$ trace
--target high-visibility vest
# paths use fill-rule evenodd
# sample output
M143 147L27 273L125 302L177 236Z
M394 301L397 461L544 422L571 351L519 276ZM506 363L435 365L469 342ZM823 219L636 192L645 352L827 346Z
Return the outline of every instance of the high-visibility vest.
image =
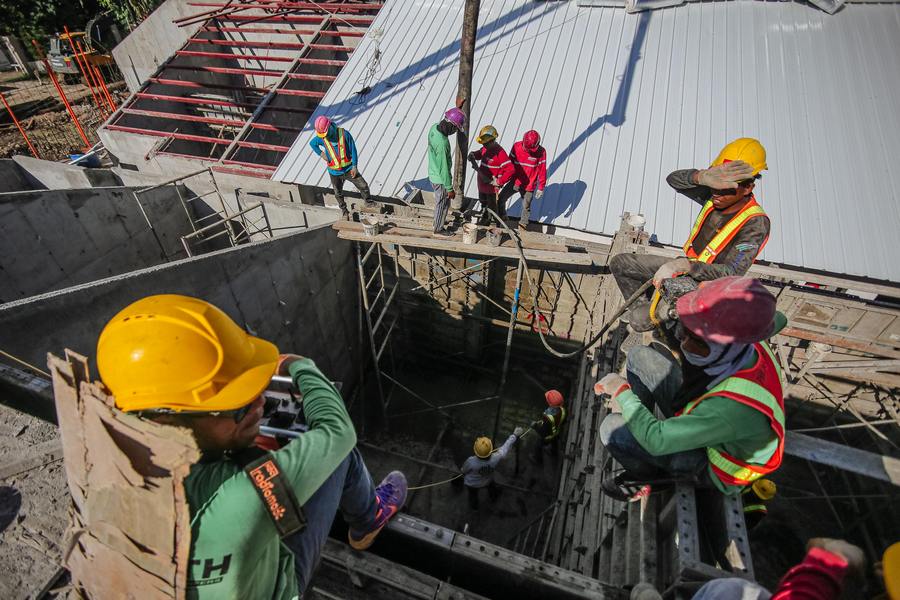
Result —
M762 208L756 203L755 198L751 195L749 202L729 220L709 242L702 252L698 255L693 247L693 243L709 214L715 208L711 200L705 203L693 225L689 238L682 248L689 259L704 263L710 263L714 262L719 253L727 246L738 232L750 219L758 217L765 217L766 215ZM768 235L757 251L757 256L762 251L768 239Z
M563 423L566 417L566 411L564 407L561 406L557 407L549 407L545 409L543 414L549 422L551 427L550 433L544 437L544 441L551 441L559 435L562 423Z
M328 137L322 138L329 159L328 168L334 170L341 170L352 164L351 158L347 155L344 128L338 128L338 145L337 152Z
M723 451L710 447L706 449L711 469L724 484L735 486L745 486L778 468L782 462L785 430L784 425L785 418L784 411L783 392L778 364L770 347L764 342L754 344L758 357L755 366L737 372L701 396L688 403L681 414L689 414L705 399L714 396L727 397L758 410L767 416L776 438L771 444L772 448L768 458L764 464L754 464L746 462Z

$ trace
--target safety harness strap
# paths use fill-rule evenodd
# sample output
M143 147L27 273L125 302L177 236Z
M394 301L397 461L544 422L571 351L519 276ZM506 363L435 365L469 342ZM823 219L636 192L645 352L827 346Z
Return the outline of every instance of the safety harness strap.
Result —
M281 538L285 537L305 528L307 521L302 509L297 500L293 490L283 477L282 470L272 454L266 453L245 466L244 469Z

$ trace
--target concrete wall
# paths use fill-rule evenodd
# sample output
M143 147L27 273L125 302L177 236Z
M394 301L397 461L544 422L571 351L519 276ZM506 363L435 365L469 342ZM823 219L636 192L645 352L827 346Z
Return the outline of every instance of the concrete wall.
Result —
M161 263L164 259L158 242L149 228L129 188L106 188L30 191L0 194L0 303L6 302ZM192 230L173 188L150 191L143 198L144 209L152 222L167 254L176 255L182 251L180 237Z
M284 352L293 352L312 357L328 376L353 387L357 379L359 354L356 274L349 242L341 241L330 227L325 226L306 232L158 266L0 306L0 348L36 365L46 364L46 352L60 353L65 346L89 356L93 365L97 337L107 321L130 302L150 294L179 293L204 298L217 305L249 331L273 342Z
M0 193L14 192L33 189L31 184L22 168L12 159L0 159Z
M124 77L129 89L133 93L138 91L142 82L152 75L163 62L178 49L199 29L201 23L181 28L173 23L173 19L199 13L205 9L198 7L188 6L188 0L168 0L162 4L120 43L112 50L112 55Z

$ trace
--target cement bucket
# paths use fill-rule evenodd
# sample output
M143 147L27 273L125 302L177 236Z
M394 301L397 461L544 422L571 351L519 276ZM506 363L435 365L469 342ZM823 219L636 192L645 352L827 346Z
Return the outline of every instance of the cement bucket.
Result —
M464 244L476 244L478 240L479 232L477 225L470 223L466 223L462 225L463 241Z
M379 225L380 225L379 221L370 217L362 218L363 229L365 237L373 237L378 234L380 229Z

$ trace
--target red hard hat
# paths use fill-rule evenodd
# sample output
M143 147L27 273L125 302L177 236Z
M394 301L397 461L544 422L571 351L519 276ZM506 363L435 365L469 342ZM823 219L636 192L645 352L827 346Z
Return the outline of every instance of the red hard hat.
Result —
M545 392L545 398L548 405L553 406L561 406L564 401L563 395L558 390L552 389Z
M540 143L540 136L538 132L534 130L530 130L524 134L523 139L523 143L526 149L532 151L536 149Z
M776 299L757 279L733 276L702 283L699 289L684 295L677 301L676 310L682 325L700 338L719 344L742 343L754 343L768 338L773 330L776 306Z

